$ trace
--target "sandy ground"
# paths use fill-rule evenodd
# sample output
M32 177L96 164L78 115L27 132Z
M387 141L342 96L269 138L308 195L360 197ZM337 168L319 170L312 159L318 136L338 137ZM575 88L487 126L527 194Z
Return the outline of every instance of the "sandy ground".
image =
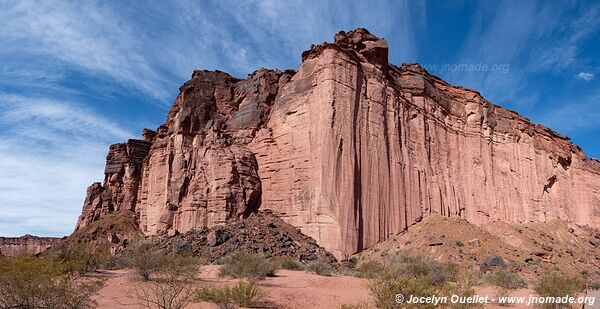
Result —
M328 277L315 275L300 271L279 270L276 277L270 278L260 282L261 289L267 294L266 299L272 308L339 308L343 304L370 304L371 299L368 288L364 279L345 276L334 276ZM136 282L129 270L104 271L99 276L106 279L106 284L99 292L96 298L99 308L141 308L136 302ZM234 284L238 280L225 279L217 276L218 266L211 265L200 268L199 279L193 284L199 287L205 284ZM208 303L192 303L185 308L219 308L215 304Z
M340 308L341 304L362 305L373 309L373 302L365 279L346 276L336 276L326 277L299 271L279 270L276 277L270 278L260 282L260 286L266 294L267 308ZM141 308L136 299L136 285L140 284L128 270L103 271L98 276L106 279L106 284L99 292L96 299L100 308ZM209 265L201 268L198 275L199 280L194 282L194 286L199 287L206 284L217 285L235 284L237 280L221 278L217 276L219 266ZM489 286L483 286L474 288L477 295L493 298L497 296L496 288ZM219 309L215 304L203 302L204 303L192 303L185 307L191 309L202 308ZM528 297L535 293L530 289L519 289L511 293L512 296L523 296ZM508 308L532 308L525 305L513 305ZM489 304L483 308L507 308Z

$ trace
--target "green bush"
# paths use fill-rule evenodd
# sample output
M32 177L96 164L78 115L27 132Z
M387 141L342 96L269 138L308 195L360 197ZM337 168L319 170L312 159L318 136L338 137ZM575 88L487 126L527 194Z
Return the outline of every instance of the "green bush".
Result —
M325 258L320 258L314 261L313 261L306 265L305 270L308 272L314 273L318 275L325 276L330 276L335 272L335 268L332 264L330 260Z
M271 259L279 269L294 270L303 270L304 268L304 264L303 264L298 260L294 258L287 256L280 256L278 257L274 257Z
M525 280L516 274L504 269L500 269L496 271L485 275L485 279L489 284L505 289L515 289L522 288L527 286Z
M221 287L207 286L201 288L197 291L196 298L198 300L209 301L217 304L223 308L229 308L235 305L245 307L253 307L261 305L265 295L254 282L239 281L235 286L225 286Z
M0 259L0 308L48 308L65 309L94 308L96 303L90 298L102 285L101 281L77 277L69 274L64 265L58 264L48 259L29 257L20 257L16 258L6 258Z
M535 290L541 297L563 297L567 295L573 296L583 291L585 287L585 283L581 280L577 278L568 276L555 272L551 272L546 274L540 279L535 288ZM568 304L543 304L542 308L561 308L568 307Z
M222 264L219 273L220 276L226 276L234 278L246 278L251 281L262 280L266 277L270 277L275 275L278 266L273 262L265 258L264 256L256 254L250 254L239 251L229 254L220 261Z

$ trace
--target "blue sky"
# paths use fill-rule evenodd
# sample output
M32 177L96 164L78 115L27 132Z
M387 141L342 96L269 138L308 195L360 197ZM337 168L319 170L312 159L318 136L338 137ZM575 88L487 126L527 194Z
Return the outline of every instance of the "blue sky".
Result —
M450 83L478 90L488 99L569 136L592 157L600 157L600 3L592 1L307 1L133 1L126 6L123 1L13 1L0 1L0 169L0 235L15 236L27 233L50 236L70 234L81 209L86 187L93 182L101 180L107 145L138 137L143 127L155 128L163 122L180 85L189 78L194 69L220 69L240 78L258 68L297 69L303 52L312 44L330 40L337 31L363 27L388 40L391 63L419 62ZM489 70L458 70L457 64L487 65Z

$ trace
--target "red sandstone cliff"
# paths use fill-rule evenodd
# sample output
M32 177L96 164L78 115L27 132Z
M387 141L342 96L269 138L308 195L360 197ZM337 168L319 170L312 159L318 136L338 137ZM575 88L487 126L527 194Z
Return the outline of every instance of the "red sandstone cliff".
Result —
M397 67L388 63L388 43L363 29L337 33L334 42L314 46L303 54L303 61L297 72L260 69L241 81L223 72L195 71L191 80L183 84L165 123L156 131L144 130L143 140L110 146L104 182L90 185L77 230L109 213L122 210L135 210L140 230L147 234L186 232L194 228L221 224L232 218L248 215L260 208L272 210L339 257L367 248L400 232L430 213L462 217L476 224L497 220L520 222L559 218L600 228L600 163L587 159L581 150L566 138L515 113L488 102L475 91L450 85L414 64Z

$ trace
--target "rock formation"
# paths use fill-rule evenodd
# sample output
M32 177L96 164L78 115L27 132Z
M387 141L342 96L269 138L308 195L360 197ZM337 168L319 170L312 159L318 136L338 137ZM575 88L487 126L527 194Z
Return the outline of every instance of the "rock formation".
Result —
M363 29L337 33L334 42L313 46L302 55L302 63L297 72L260 69L241 81L223 72L195 71L191 79L182 86L165 123L155 131L144 130L143 140L110 146L103 185L96 183L89 188L78 228L100 218L105 214L125 209L136 211L142 233L173 235L196 228L222 224L233 218L248 216L259 208L271 210L340 258L381 242L432 213L461 217L477 225L496 220L518 222L562 219L600 228L600 163L587 159L582 151L565 137L484 99L478 92L449 84L430 74L417 64L397 66L388 63L388 43Z
M0 256L36 255L44 251L61 240L60 238L46 237L40 237L29 235L25 235L20 237L0 237Z

